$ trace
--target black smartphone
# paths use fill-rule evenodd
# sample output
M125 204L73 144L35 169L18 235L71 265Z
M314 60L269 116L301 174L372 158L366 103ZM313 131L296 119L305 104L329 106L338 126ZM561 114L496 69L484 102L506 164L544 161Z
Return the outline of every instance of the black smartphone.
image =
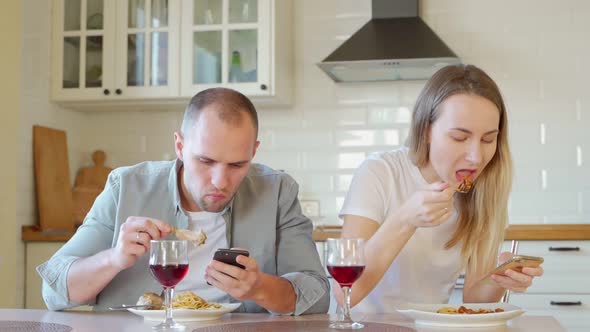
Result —
M245 250L237 249L218 249L214 254L213 259L224 263L244 269L245 267L236 261L238 255L243 255L249 257L249 252Z

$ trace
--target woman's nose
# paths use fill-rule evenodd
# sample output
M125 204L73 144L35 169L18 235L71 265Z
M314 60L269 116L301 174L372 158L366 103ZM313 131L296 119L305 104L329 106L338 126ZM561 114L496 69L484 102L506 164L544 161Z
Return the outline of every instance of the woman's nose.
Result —
M482 162L482 149L480 145L481 144L472 144L467 152L466 156L466 160L473 164L478 165Z

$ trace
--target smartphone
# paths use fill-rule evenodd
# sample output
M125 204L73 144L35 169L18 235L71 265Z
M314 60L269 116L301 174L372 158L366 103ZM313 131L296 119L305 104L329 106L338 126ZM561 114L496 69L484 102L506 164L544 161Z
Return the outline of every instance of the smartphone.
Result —
M249 257L249 252L245 250L237 249L218 249L214 254L213 259L224 263L244 269L245 267L236 261L238 255L243 255Z
M519 255L515 255L510 259L497 267L488 273L485 278L487 278L494 274L504 274L505 270L511 269L520 272L523 267L537 267L543 263L544 259L542 257Z

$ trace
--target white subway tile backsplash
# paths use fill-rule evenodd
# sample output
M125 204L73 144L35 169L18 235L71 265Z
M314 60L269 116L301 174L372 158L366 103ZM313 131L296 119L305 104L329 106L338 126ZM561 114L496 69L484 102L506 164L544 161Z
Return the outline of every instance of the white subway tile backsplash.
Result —
M542 192L513 192L511 196L511 202L510 215L517 218L524 217L545 216L543 217L559 218L563 216L573 216L577 215L579 209L578 205L578 192L572 191L565 192L555 191L553 192L546 191Z
M297 170L302 168L302 158L300 152L282 151L259 149L255 155L254 162L265 164L275 169L281 170L285 170L289 172L293 170Z
M295 128L301 128L303 123L303 112L297 109L289 110L271 110L263 109L258 111L259 122L260 130L272 129Z
M259 128L258 139L260 143L259 148L265 149L269 149L275 147L274 138L274 130L267 130Z
M313 149L318 146L322 146L331 144L333 135L331 130L305 129L307 130L282 130L274 132L274 145L283 148L309 149Z
M378 144L375 138L376 131L368 130L351 130L347 131L339 131L335 133L335 142L340 146L346 147L347 146L370 146Z
M313 172L302 172L292 171L294 172L287 172L298 182L300 195L304 196L308 194L331 194L334 190L334 181L333 176L325 172L321 173Z
M335 107L333 108L329 108L321 109L315 108L308 110L304 113L303 127L308 128L312 128L323 127L323 128L335 126L340 127L352 127L365 126L367 123L367 112L365 107L351 107L347 108L343 107Z
M303 168L310 170L327 170L350 169L356 169L362 162L367 155L363 152L329 152L320 151L316 152L303 152Z
M390 130L386 130L382 132L383 136L383 143L384 145L393 146L399 146L400 144L400 130L394 129Z
M370 108L368 112L368 123L371 125L375 125L386 126L400 124L404 126L408 126L411 121L411 106L401 106L397 107L389 106L376 106Z
M338 192L344 192L348 191L349 188L352 181L353 176L352 172L351 174L344 174L336 175L334 180L335 184L335 190Z
M154 158L161 158L165 154L171 155L173 158L175 155L174 140L173 135L169 133L168 135L139 135L139 141L140 147L137 152L148 155L154 156Z

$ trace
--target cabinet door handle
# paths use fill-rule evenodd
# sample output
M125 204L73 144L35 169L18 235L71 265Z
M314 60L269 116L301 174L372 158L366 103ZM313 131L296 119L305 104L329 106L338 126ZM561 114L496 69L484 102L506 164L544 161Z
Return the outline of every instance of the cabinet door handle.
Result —
M104 95L109 95L110 93L109 89L104 89L103 92Z
M549 247L549 251L580 251L580 247Z
M263 84L261 84L260 87L261 90L266 90L267 89L267 85Z
M561 306L581 306L583 302L579 301L550 301L550 305Z
M115 92L117 95L121 95L122 94L122 90L120 89L116 89Z

